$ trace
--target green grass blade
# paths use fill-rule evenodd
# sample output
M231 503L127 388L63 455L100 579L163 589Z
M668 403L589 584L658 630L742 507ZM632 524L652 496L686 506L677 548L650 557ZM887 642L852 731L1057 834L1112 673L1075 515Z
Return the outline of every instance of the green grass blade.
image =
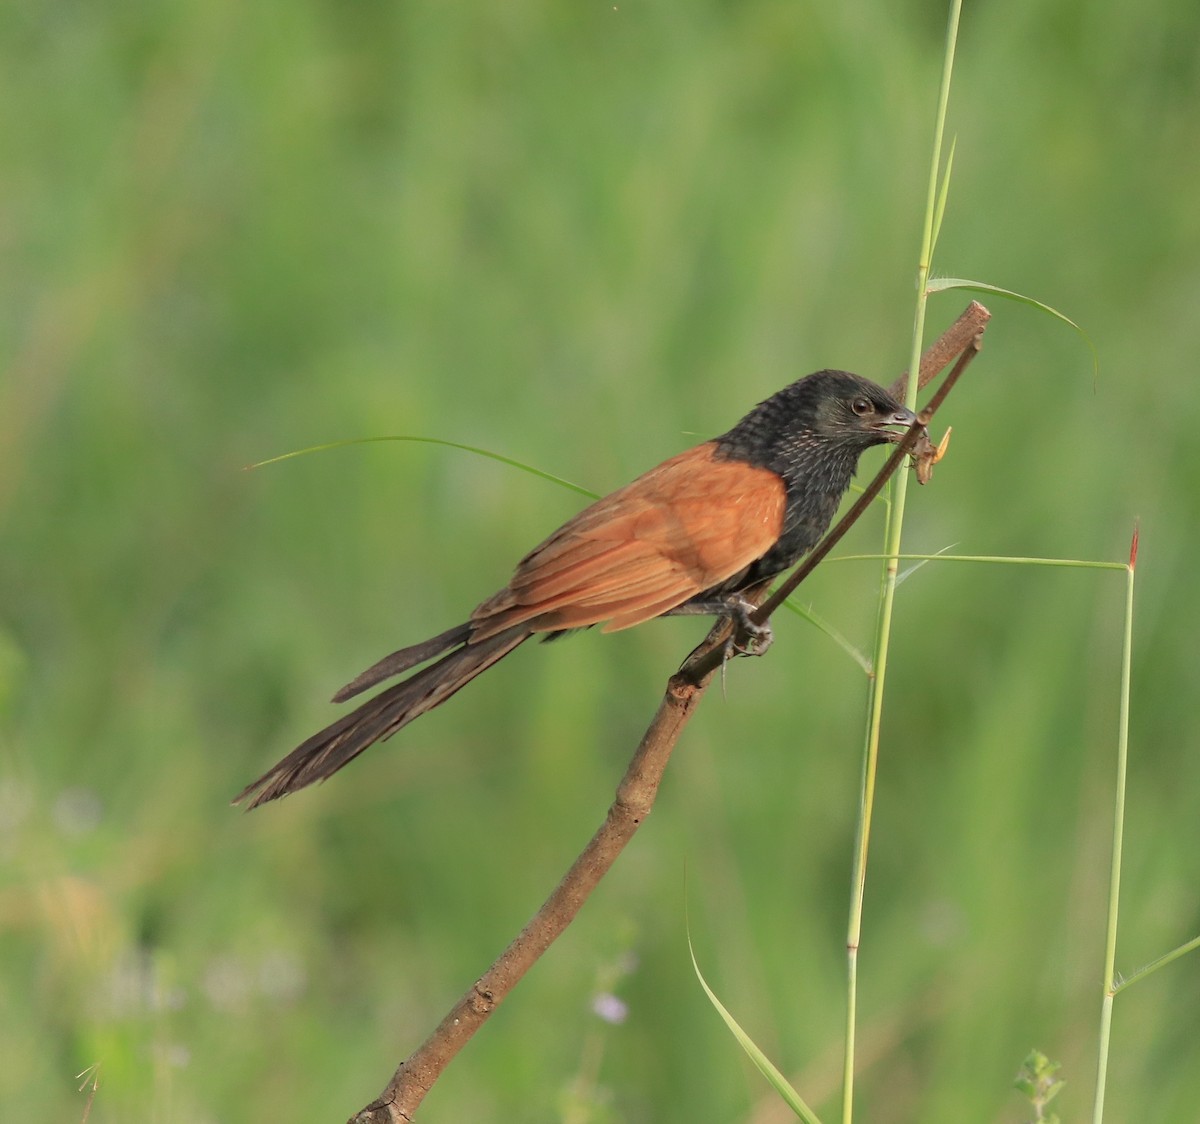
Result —
M1112 842L1099 1034L1097 1068L1092 1120L1093 1124L1102 1124L1111 1038L1112 1009L1116 991L1115 965L1122 865L1128 758L1128 741L1130 708L1135 579L1139 537L1139 530L1135 523L1127 567L1126 598L1123 637L1114 801Z
M889 490L885 489L873 499L872 503L877 503L882 504L886 510L890 505L890 498L887 492ZM850 484L850 491L856 494L861 494L866 491L866 487L855 483Z
M1087 335L1080 326L1064 314L1051 306L1026 295L987 283L969 279L949 277L945 278L930 278L927 284L927 292L932 293L957 289L979 292L997 296L1035 307L1066 323L1091 342Z
M946 553L954 547L948 546L941 551L936 552L933 556L916 560L913 565L898 574L896 581L897 588L930 562L947 557L951 557Z
M940 231L947 201L957 140L957 136L951 139L950 146L941 180L936 204L932 238L935 247Z
M789 598L784 604L786 608L800 616L818 629L836 644L859 665L868 676L872 674L872 666L869 658L833 626L817 614L811 607L803 606Z
M807 1124L820 1124L820 1120L778 1069L766 1056L741 1027L711 989L699 968L689 933L688 946L694 971L709 1000L718 1012L733 1035L759 1070L797 1117Z
M1099 375L1099 359L1098 352L1090 336L1073 320L1051 306L1026 295L983 282L961 278L932 278L927 281L926 291L932 293L957 289L982 293L1000 297L1036 308L1056 318L1069 326L1077 332L1088 346L1092 356L1094 377Z
M873 554L839 555L828 558L824 562L876 561L893 557L901 561L940 561L985 564L1018 565L1038 565L1050 567L1095 569L1117 571L1124 571L1128 568L1125 563L1088 560L1030 557L1022 556L988 556L902 553L897 555Z
M1146 964L1125 976L1118 976L1112 983L1112 994L1123 991L1131 984L1135 984L1160 968L1164 968L1181 957L1200 948L1200 937L1194 937L1185 943Z
M864 734L862 776L854 844L846 942L847 960L846 1022L843 1055L841 1124L852 1124L857 1030L858 952L861 945L867 857L869 848L894 599L899 564L895 556L900 553L908 477L902 473L889 484L890 505L884 534L885 561L881 580L874 646L871 661L876 672L869 682L867 726ZM961 0L951 0L948 16L919 255L917 264L916 293L909 370L916 373L920 368L933 250L940 213L944 213L950 166L943 174L943 143L962 5ZM918 390L918 378L909 378L904 405L914 407Z
M1126 976L1115 978L1113 985L1113 991L1114 995L1128 987L1187 954L1200 948L1200 936L1198 936L1150 962Z
M255 469L307 455L346 447L385 442L405 442L431 444L466 451L518 469L594 500L598 498L597 494L565 479L510 457L479 447L440 438L406 435L388 435L353 439L328 443L292 451L248 465L246 469Z

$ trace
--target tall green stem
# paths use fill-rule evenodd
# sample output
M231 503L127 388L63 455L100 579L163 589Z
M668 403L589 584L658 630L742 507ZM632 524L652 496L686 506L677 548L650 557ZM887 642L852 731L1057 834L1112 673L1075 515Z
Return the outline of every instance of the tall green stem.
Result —
M852 877L851 900L847 938L848 973L846 1033L843 1076L843 1124L851 1124L853 1117L853 1091L858 980L857 976L868 847L871 826L887 663L908 478L903 472L893 479L885 537L886 560L882 576L873 665L876 671L870 685L868 722L865 741L861 792ZM911 373L904 402L911 408L916 400L928 293L927 288L939 217L939 182L941 178L943 138L962 0L952 0L938 101L925 218L917 274L917 297L909 369Z
M1122 856L1127 767L1135 569L1136 565L1137 535L1135 531L1127 577L1117 756L1117 768L1110 880L1096 1082L1092 1118L1093 1124L1102 1124L1110 1042L1113 1001L1116 993L1115 962Z

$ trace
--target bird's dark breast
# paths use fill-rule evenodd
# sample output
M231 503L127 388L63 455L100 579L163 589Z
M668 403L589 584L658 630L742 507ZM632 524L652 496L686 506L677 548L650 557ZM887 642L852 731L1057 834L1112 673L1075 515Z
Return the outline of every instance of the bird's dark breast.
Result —
M753 583L790 568L816 545L828 529L837 510L844 491L805 495L802 502L792 503L790 495L785 521L785 529L777 544L751 568L756 571L750 578Z

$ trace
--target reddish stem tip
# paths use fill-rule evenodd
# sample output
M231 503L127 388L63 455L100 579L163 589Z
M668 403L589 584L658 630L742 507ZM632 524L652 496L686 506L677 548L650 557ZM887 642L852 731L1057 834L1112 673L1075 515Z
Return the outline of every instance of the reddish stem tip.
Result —
M1129 558L1129 568L1131 571L1135 570L1139 545L1140 531L1140 520L1135 519L1134 527L1131 542Z

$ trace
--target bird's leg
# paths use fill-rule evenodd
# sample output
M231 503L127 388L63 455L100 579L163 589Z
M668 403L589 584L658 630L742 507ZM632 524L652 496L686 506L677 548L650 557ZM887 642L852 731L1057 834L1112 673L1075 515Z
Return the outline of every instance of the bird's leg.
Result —
M733 624L733 631L729 640L737 654L759 656L764 655L773 642L773 631L769 621L759 623L752 618L757 606L738 594L730 599L727 612Z
M724 661L735 655L763 655L773 642L773 632L769 622L758 623L752 619L757 606L737 593L723 598L701 601L688 601L668 611L665 615L712 615L728 617L732 624L732 631L725 643Z

